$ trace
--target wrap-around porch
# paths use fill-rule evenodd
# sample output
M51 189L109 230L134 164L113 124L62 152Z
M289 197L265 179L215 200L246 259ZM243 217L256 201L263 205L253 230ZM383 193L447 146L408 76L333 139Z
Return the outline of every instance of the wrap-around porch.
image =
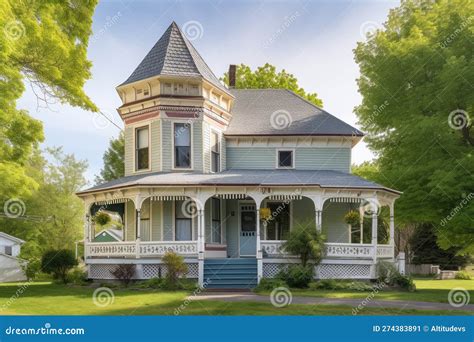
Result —
M398 196L389 192L358 189L306 189L290 187L260 188L255 189L220 187L194 188L148 188L113 190L95 194L86 202L85 247L85 256L87 264L132 263L139 265L155 265L167 251L173 251L183 256L192 267L191 275L203 283L204 271L204 260L234 258L252 258L257 260L257 278L274 276L283 264L299 262L297 258L288 254L281 248L289 232L298 225L322 231L326 237L325 256L315 272L322 278L374 278L376 259L394 260L394 201ZM109 210L122 208L122 240L106 242L96 239L99 228L91 219L98 210ZM355 227L347 224L344 219L346 212L355 210L360 212L361 221ZM147 270L151 266L142 266Z

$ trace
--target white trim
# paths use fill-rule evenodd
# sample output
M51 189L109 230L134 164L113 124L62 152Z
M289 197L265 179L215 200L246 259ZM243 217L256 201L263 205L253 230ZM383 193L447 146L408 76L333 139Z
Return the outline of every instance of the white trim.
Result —
M296 150L293 148L276 148L275 167L277 169L295 169L295 163L296 157L295 159ZM279 152L292 152L292 165L289 167L283 167L279 166Z
M194 122L188 119L188 120L179 119L179 120L173 119L175 120L170 120L171 124L171 141L172 145L171 152L171 170L180 171L190 171L194 170L194 164L193 160L194 156L193 150L194 146L194 136L193 132L194 128ZM190 168L175 167L175 123L188 124L190 128Z
M210 242L211 244L222 245L224 244L223 239L223 221L222 217L223 209L223 201L221 198L217 197L212 197L208 200L211 200L209 213L210 212L209 220L210 224ZM220 242L214 242L212 241L213 233L213 218L212 207L213 209L212 200L215 199L219 200L220 222L220 238L221 238Z
M210 159L209 172L212 173L217 173L221 172L222 168L222 141L221 143L222 135L222 131L221 131L210 125L209 126L209 131L210 129L209 138L209 149ZM212 142L212 138L211 137L213 133L217 134L217 139L219 154L219 168L217 172L212 171L212 165L213 167L212 158L213 154L211 142Z
M133 167L134 173L138 173L149 172L151 171L151 166L152 162L151 157L151 122L148 122L148 123L140 125L136 126L138 127L133 127ZM137 159L136 152L137 148L136 141L137 130L141 129L147 127L148 131L148 168L144 169L137 169Z

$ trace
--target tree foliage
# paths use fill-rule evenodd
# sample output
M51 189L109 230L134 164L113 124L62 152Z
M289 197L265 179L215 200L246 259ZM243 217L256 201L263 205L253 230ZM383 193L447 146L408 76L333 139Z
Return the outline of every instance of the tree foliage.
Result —
M289 253L300 257L302 266L305 268L309 260L316 264L320 261L323 255L325 237L313 226L302 223L290 231L287 241L284 243L283 248Z
M474 201L466 200L474 190L474 150L472 118L474 106L474 62L473 58L474 48L474 2L467 0L440 1L420 0L409 0L390 12L384 28L369 36L366 42L359 43L355 51L355 58L360 68L361 75L358 81L359 90L363 97L362 104L355 109L362 127L367 133L366 141L378 158L379 179L384 185L404 192L396 205L396 217L399 223L429 223L437 227L438 243L445 248L456 246L465 252L474 251ZM456 214L450 215L457 207Z
M78 264L75 258L74 254L71 250L63 249L59 250L50 250L44 253L41 260L41 270L46 273L53 275L54 279L61 280L63 283L67 283L67 277L68 271Z
M277 71L275 66L268 63L252 71L250 67L244 64L237 65L236 76L236 83L235 87L238 89L264 89L268 88L283 89L287 89L292 91L316 105L322 107L323 103L316 93L308 93L298 85L298 81L294 75L287 72L285 70ZM226 84L229 84L228 73L225 73L223 79Z
M33 1L6 0L0 2L0 26L2 30L0 37L0 177L0 200L31 194L37 185L27 174L24 166L33 151L43 139L42 124L29 116L27 112L16 108L16 103L25 90L25 80L31 85L39 100L48 103L55 100L95 111L96 107L83 91L84 82L90 78L91 64L86 55L88 39L91 33L92 15L97 2L96 0L82 2L77 0L60 2L51 0Z
M117 138L110 140L108 149L104 152L103 159L104 165L100 173L95 179L95 183L98 184L120 178L124 176L124 164L125 142L124 135L122 131Z

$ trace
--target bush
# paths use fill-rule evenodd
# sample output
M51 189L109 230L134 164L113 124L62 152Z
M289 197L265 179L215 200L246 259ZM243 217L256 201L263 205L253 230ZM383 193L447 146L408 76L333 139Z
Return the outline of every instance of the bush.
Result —
M282 280L291 287L300 288L307 288L309 284L313 279L313 275L314 265L308 265L304 266L302 265L290 265L288 268L280 271L277 277Z
M192 291L199 287L196 282L188 279L180 279L175 283L171 283L165 278L151 278L144 281L139 284L138 287L144 289L149 289L172 290L183 290Z
M391 286L397 286L408 291L412 292L416 290L416 286L412 278L408 276L400 274L396 268L392 263L384 261L379 261L377 264L377 272L379 281L385 282L387 284Z
M352 226L355 226L360 224L360 213L354 210L350 210L349 213L348 211L344 217L345 224L346 223Z
M180 278L185 276L188 272L188 268L184 261L184 257L180 256L173 252L168 252L163 256L162 260L167 270L165 278L166 284L167 289L173 290L174 289L178 289L180 286L178 282Z
M126 286L128 286L132 279L135 274L135 270L136 268L134 264L119 264L114 271L111 271L111 273L115 278L119 280Z
M471 280L472 277L471 276L469 272L462 270L464 271L458 271L455 275L455 279L464 280Z
M256 288L255 287L255 291L259 292L260 291L271 291L276 288L281 287L288 287L287 283L281 279L275 278L276 279L265 278L261 278L260 282Z
M298 255L301 260L302 266L305 267L310 260L315 264L319 263L323 255L324 249L324 236L311 225L302 223L300 224L294 229L290 231L287 241L283 244L282 248L291 254Z
M27 279L30 280L34 279L38 276L41 271L41 260L40 260L36 258L32 258L26 262L21 265L22 268L25 274Z
M64 250L51 250L45 253L42 258L41 263L41 270L44 272L52 275L55 280L60 280L64 283L67 283L67 277L68 271L72 268L78 264L73 251L62 249Z
M88 282L88 277L87 273L83 268L79 267L76 267L72 269L69 272L67 277L69 282L70 282L77 285L82 285Z

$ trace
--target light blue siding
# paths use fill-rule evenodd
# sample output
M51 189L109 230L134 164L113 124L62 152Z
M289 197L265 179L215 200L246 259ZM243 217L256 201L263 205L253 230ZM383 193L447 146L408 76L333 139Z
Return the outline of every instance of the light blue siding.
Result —
M345 172L350 172L351 152L350 148L320 147L300 147L295 149L295 168L305 170L333 170ZM227 147L226 152L227 169L274 169L276 166L276 154L277 148L273 147Z
M303 225L306 227L310 227L315 229L316 225L315 224L315 210L313 202L311 199L304 197L300 200L296 200L292 201L292 205L290 213L292 221L292 229L299 225Z
M173 225L174 227L173 220L173 206L174 202L172 201L164 201L163 204L163 240L166 241L172 241L173 239Z
M161 213L161 203L157 201L151 201L152 209L152 228L151 233L153 242L154 241L159 241L162 239L161 232L161 226L162 222Z
M172 146L173 142L172 141L173 135L171 131L172 129L172 122L163 120L162 125L162 167L163 171L171 171L172 165Z
M325 202L322 215L322 229L323 233L326 237L326 242L334 242L349 243L350 241L348 225L344 221L344 216L351 208L350 204L346 203L341 203Z
M238 217L237 219L238 211L237 200L226 200L226 207L225 216L226 220L225 222L226 228L227 250L227 255L234 258L239 256L238 245L239 247L239 241L238 243L239 236ZM232 217L232 211L235 214Z

